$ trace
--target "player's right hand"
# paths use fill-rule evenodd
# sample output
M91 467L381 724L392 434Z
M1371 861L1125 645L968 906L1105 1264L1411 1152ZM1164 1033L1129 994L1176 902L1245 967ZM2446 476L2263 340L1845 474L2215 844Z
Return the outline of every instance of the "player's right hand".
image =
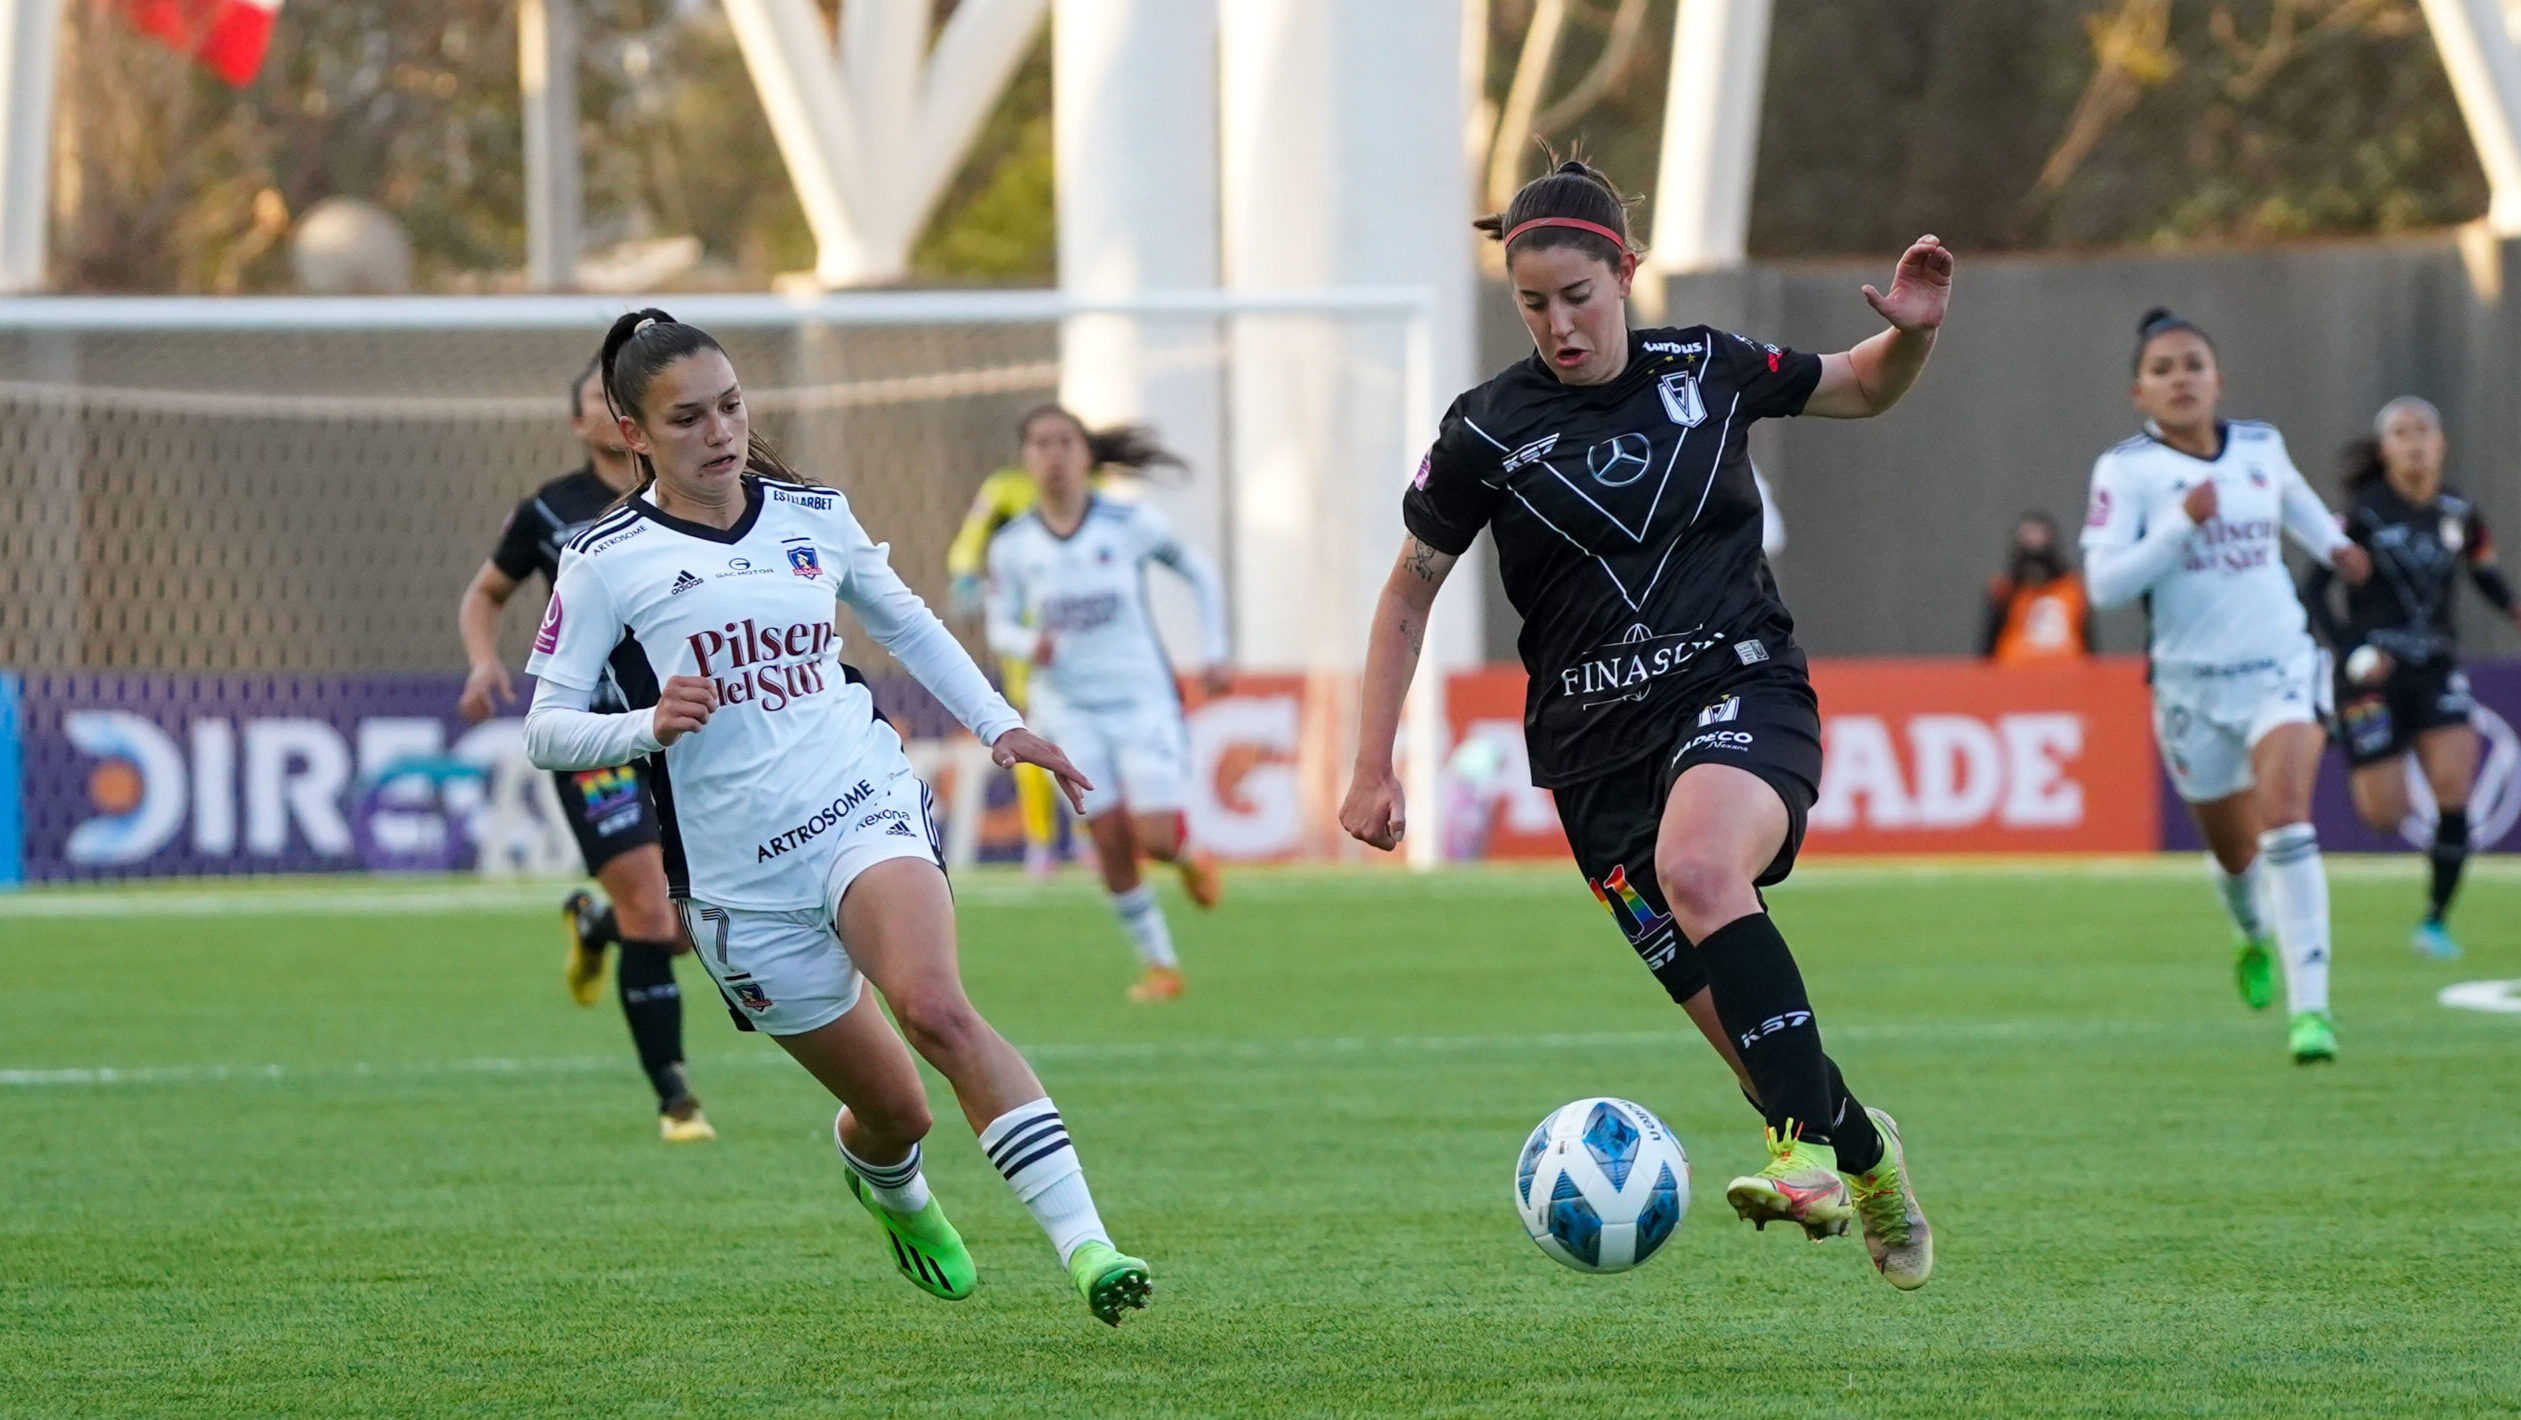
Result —
M1340 825L1351 836L1379 850L1392 851L1405 838L1405 805L1403 788L1396 774L1387 769L1378 772L1361 770L1355 774L1340 812Z
M2194 523L2203 526L2214 518L2220 506L2215 482L2210 479L2198 484L2190 489L2182 501L2182 508Z
M685 735L705 726L718 703L716 683L713 678L697 676L674 676L665 681L653 714L653 727L660 744L671 745Z
M458 702L459 712L468 723L478 724L490 717L497 705L513 703L515 696L512 680L504 665L495 661L487 661L471 667Z
M1055 644L1052 634L1046 630L1039 634L1031 657L1032 665L1046 667L1052 664L1055 656Z

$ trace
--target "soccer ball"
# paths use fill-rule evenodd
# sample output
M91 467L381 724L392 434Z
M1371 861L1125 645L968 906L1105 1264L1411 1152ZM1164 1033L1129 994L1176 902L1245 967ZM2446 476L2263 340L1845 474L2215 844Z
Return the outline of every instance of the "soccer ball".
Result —
M1549 1114L1529 1136L1516 1168L1515 1202L1528 1233L1544 1252L1560 1263L1584 1272L1617 1273L1644 1263L1673 1235L1687 1210L1690 1190L1689 1164L1683 1147L1661 1119L1640 1105L1613 1097L1576 1100Z

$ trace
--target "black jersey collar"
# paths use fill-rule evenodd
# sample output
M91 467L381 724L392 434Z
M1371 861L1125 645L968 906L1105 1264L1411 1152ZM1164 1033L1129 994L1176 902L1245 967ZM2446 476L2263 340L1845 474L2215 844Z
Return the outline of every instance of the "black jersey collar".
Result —
M1031 513L1044 528L1046 534L1059 543L1067 543L1081 533L1094 516L1101 504L1100 496L1089 489L1088 497L1076 525L1065 536L1053 530L1038 501Z
M652 501L650 489L643 489L632 495L629 505L641 515L673 531L697 538L729 545L742 541L754 528L765 502L759 482L752 474L739 476L745 496L745 508L732 527L722 529L666 513Z
M2218 442L2214 457L2203 459L2171 444L2164 438L2158 425L2151 418L2144 421L2143 432L2145 437L2174 453L2191 460L2211 464L2218 464L2232 446L2230 421L2218 418L2215 425Z

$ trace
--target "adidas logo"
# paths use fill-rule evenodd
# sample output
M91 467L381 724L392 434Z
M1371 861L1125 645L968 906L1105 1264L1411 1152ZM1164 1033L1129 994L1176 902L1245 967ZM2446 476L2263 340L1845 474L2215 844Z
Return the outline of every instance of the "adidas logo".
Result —
M890 835L910 837L915 834L906 821L896 819L890 823L886 831Z
M669 590L669 595L675 595L703 586L702 581L686 569L679 573Z

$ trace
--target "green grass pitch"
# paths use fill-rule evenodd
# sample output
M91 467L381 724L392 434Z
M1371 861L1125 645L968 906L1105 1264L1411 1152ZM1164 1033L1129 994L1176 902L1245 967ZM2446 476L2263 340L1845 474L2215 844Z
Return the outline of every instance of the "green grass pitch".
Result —
M0 897L0 1413L11 1415L1781 1415L2470 1415L2521 1408L2521 1018L2438 1006L2449 982L2521 976L2521 871L2482 865L2460 909L2469 960L2432 965L2405 950L2418 860L2336 864L2342 1064L2301 1070L2283 1058L2281 1012L2246 1013L2227 982L2227 932L2194 858L2106 865L1810 868L1773 896L1835 1051L1859 1093L1899 1115L1941 1244L1932 1286L1901 1296L1875 1278L1858 1243L1750 1231L1723 1207L1723 1182L1760 1160L1753 1117L1570 872L1240 873L1211 917L1169 898L1193 993L1171 1008L1127 1005L1128 956L1098 894L1079 877L1044 891L984 872L963 885L966 970L977 1002L1036 1062L1071 1123L1116 1239L1154 1261L1156 1304L1115 1333L1093 1324L941 1091L929 1170L982 1265L981 1293L947 1306L906 1286L840 1184L823 1097L763 1039L734 1034L694 964L683 963L694 1078L723 1139L677 1150L659 1144L616 1007L573 1008L558 983L557 887L505 884L278 884ZM1635 1097L1668 1118L1694 1155L1696 1202L1672 1245L1637 1273L1594 1279L1552 1265L1522 1235L1508 1198L1518 1144L1547 1109L1595 1092Z

